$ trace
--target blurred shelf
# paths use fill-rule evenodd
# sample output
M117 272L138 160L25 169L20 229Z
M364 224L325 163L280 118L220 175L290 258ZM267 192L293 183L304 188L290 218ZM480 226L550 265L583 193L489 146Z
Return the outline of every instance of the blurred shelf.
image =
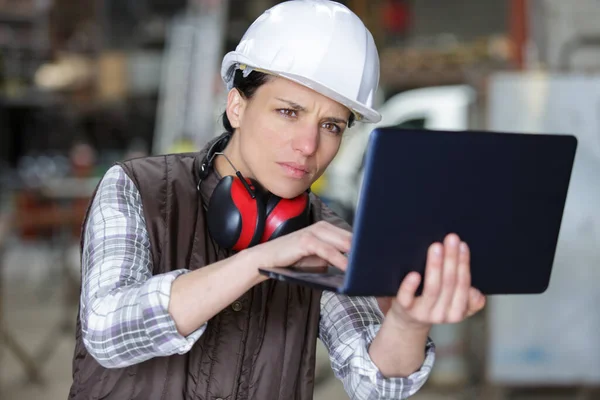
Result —
M0 23L6 23L29 24L33 24L38 23L41 18L45 18L48 14L44 11L32 13L21 13L9 12L0 10Z
M381 52L381 82L383 86L396 90L400 90L430 86L461 84L469 80L470 74L474 71L486 72L506 68L511 61L511 43L505 36L492 36L483 38L470 42L456 42L441 44L434 41L430 44L397 46L386 47Z
M51 92L45 92L32 89L30 90L24 88L20 95L8 95L0 93L0 105L18 107L25 107L29 106L36 107L46 107L59 105L65 102L61 95Z
M394 89L401 89L405 90L413 88L459 84L464 83L466 79L466 75L464 70L460 69L433 71L423 70L422 69L409 71L403 70L398 70L392 67L384 68L382 65L381 78L381 84L387 88Z

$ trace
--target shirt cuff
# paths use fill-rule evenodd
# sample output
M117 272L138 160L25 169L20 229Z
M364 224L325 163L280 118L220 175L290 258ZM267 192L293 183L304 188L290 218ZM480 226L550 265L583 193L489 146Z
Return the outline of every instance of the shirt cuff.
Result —
M426 382L429 377L435 361L435 346L432 340L428 338L425 349L425 358L421 368L407 377L385 377L376 366L370 357L368 349L381 327L381 324L369 325L365 331L365 341L367 345L359 347L359 352L363 353L354 358L356 360L365 360L364 364L360 368L376 388L380 398L387 399L403 399L412 396L417 393Z
M178 332L174 321L168 310L171 292L172 283L178 277L191 271L185 269L181 269L154 276L149 279L145 286L146 292L142 296L142 308L144 324L147 334L152 340L156 349L159 353L168 355L177 354L183 354L189 351L194 344L202 335L206 329L207 323L185 337Z

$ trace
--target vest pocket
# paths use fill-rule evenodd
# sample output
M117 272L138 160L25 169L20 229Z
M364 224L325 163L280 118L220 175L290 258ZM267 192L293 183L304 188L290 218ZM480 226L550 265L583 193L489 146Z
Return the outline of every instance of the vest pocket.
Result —
M133 399L136 379L137 365L134 365L126 368L116 369L103 369L101 377L95 385L91 398L94 399Z

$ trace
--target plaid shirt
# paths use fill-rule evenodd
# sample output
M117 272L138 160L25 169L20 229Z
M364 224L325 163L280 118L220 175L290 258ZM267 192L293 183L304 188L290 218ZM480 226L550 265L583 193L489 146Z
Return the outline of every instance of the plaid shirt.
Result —
M120 167L115 166L108 171L101 183L91 209L85 234L85 244L82 256L82 274L81 317L83 339L87 349L100 364L108 368L121 368L155 357L187 353L207 328L205 324L187 337L180 335L168 311L171 284L175 278L190 271L183 269L153 276L150 243L143 216L141 199L136 187ZM328 350L333 370L353 399L404 399L416 393L426 382L434 362L434 344L428 339L425 362L420 370L405 378L384 378L368 355L368 348L380 328L383 317L374 298L349 297L323 291L321 303L320 339Z

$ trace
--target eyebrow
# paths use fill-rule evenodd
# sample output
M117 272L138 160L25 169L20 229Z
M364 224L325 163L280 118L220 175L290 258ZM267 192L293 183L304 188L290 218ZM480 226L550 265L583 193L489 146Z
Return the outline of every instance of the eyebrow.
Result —
M329 117L325 119L328 120L326 121L333 122L347 124L348 124L348 120L343 119L334 117Z
M306 111L306 108L292 101L277 97L276 99L287 104L293 109L297 111ZM326 120L330 122L333 122L347 124L348 120L340 118L334 117L327 117Z
M283 102L288 104L289 106L295 110L300 111L306 111L306 108L292 101L277 97L276 99Z

